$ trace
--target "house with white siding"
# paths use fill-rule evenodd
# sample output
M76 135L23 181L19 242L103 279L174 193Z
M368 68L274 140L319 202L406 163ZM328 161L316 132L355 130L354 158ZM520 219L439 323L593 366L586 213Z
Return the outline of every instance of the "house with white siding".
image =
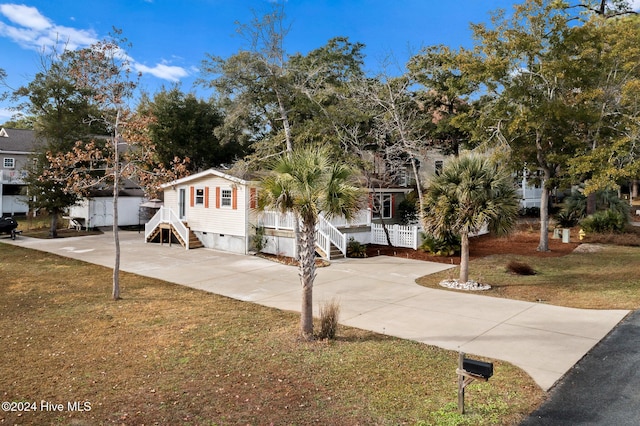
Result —
M158 212L145 226L145 237L147 242L169 242L176 241L187 248L204 247L213 248L236 253L246 254L251 250L252 240L255 230L257 199L257 183L235 177L214 169L210 169L163 185L164 205Z

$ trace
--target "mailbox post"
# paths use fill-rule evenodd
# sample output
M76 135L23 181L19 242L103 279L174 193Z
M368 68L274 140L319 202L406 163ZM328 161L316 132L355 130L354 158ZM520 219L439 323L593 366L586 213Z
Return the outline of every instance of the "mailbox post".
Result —
M458 367L456 371L458 375L458 408L460 413L464 415L464 397L465 387L474 380L488 381L488 380L493 374L493 364L491 363L465 358L465 354L460 351L459 358Z

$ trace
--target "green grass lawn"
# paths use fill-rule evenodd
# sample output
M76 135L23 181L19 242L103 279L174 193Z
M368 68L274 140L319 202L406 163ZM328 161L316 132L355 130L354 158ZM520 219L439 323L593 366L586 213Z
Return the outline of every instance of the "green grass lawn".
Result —
M385 424L514 425L541 403L544 394L525 372L504 362L494 361L496 374L488 383L474 383L466 389L466 416L457 414L457 353L352 328L339 328L337 340L307 343L297 340L299 314L285 312L123 272L122 277L123 301L110 301L111 273L109 269L41 252L0 244L0 340L3 350L0 366L0 387L3 401L34 402L37 412L0 412L0 424L164 424L230 425L243 424L310 424L353 425ZM91 411L69 412L67 402L89 402ZM42 411L41 400L64 405L63 412Z
M478 293L483 295L529 301L534 301L570 307L597 309L628 309L632 310L640 308L640 247L631 247L612 245L600 245L595 252L575 252L566 256L545 258L530 256L496 255L474 260L470 264L470 278L493 286L491 290ZM448 271L423 277L418 280L419 285L438 288L441 280L459 276L459 267ZM521 262L533 267L536 275L516 275L509 272L507 266L511 260Z

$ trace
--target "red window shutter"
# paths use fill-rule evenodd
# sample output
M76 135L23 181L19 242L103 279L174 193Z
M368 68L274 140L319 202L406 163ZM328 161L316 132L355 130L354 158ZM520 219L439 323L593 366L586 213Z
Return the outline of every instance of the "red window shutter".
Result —
M250 208L254 209L257 208L257 192L256 188L250 188Z
M194 207L195 203L195 189L192 185L190 188L190 207Z
M216 208L220 209L220 202L221 192L220 187L216 187L215 202Z
M391 218L393 218L395 213L395 195L392 195L391 198Z
M232 209L237 209L237 187L233 187L232 190Z
M204 190L204 206L205 208L209 208L209 187L205 187Z

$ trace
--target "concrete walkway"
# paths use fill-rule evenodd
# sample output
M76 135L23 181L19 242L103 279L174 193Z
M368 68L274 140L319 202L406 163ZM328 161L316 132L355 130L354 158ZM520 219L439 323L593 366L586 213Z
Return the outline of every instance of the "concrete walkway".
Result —
M507 361L525 370L546 391L619 323L630 312L625 310L584 310L482 296L466 293L424 288L414 283L418 277L447 269L449 265L382 256L368 259L347 259L334 262L330 267L318 269L314 290L314 306L334 298L340 302L342 324L467 353ZM121 270L156 278L245 301L285 310L300 311L300 286L296 268L275 263L257 257L237 255L206 249L187 251L176 245L145 244L143 235L136 232L121 232ZM111 267L114 261L112 233L96 236L47 240L19 237L15 242L5 238L0 241Z

